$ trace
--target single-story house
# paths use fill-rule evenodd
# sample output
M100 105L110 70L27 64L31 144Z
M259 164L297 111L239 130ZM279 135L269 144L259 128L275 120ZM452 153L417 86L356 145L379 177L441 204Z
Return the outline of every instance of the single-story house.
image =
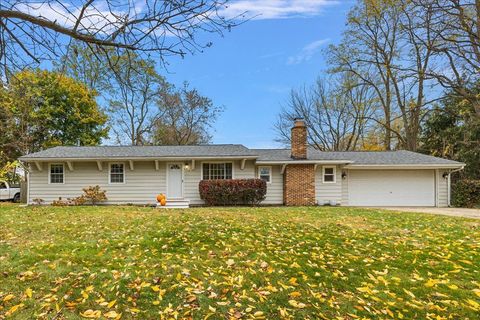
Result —
M307 146L307 130L303 120L296 119L292 129L291 149L250 149L238 144L225 144L186 146L108 146L86 147L57 147L23 156L19 159L28 166L28 204L39 198L49 203L59 198L74 198L81 194L84 187L98 185L107 192L108 204L143 204L156 203L155 196L160 193L166 194L168 203L184 206L203 204L199 192L199 182L203 179L261 178L267 181L267 195L263 204L278 205L326 205L359 206L416 206L445 207L450 204L450 174L465 167L463 163L443 159L408 151L348 152L322 152Z

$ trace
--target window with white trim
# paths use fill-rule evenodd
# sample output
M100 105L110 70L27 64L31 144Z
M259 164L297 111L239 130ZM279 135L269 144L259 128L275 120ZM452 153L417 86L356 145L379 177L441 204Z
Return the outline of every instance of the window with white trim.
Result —
M202 169L203 173L203 179L205 180L228 179L232 179L233 177L232 171L233 169L232 163L203 163Z
M53 184L63 184L64 182L64 165L62 164L51 164L50 167L50 183Z
M335 183L336 181L336 168L335 166L327 167L324 166L323 169L323 182L326 183Z
M269 166L260 166L262 167L258 167L258 178L259 178L266 181L267 183L271 183L271 167Z
M114 163L110 164L110 183L124 183L124 164L122 163Z

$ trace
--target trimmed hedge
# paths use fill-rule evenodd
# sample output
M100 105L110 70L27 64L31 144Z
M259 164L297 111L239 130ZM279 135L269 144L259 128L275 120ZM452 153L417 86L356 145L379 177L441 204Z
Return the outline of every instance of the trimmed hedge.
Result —
M452 205L456 207L464 207L471 208L475 207L480 206L480 180L460 180L452 185Z
M229 179L227 180L202 180L199 184L199 190L201 199L204 200L207 205L215 206L236 205L254 205L258 204L265 199L267 189L266 182L261 179Z

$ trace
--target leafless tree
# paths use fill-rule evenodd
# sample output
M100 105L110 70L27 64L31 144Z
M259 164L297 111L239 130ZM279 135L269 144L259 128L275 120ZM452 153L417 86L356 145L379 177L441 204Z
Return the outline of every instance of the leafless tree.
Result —
M374 101L372 97L372 92L368 86L356 84L349 79L344 78L339 80L329 80L319 79L313 87L305 87L300 90L292 90L289 100L282 110L275 125L278 137L277 142L290 145L290 130L293 119L301 117L305 120L308 130L308 143L319 150L338 151L358 150L361 146L361 140L369 125L368 118L372 115Z
M218 117L223 110L223 107L214 105L210 99L201 95L196 89L190 89L188 83L184 83L183 87L177 90L173 85L164 86L159 96L157 103L161 114L156 121L152 133L152 141L154 144L167 145L192 145L209 143L211 140L210 130Z
M156 72L153 62L149 60L145 60L132 57L123 57L117 65L117 69L112 73L115 77L111 79L111 96L109 102L109 110L111 127L118 143L127 143L133 145L141 145L148 144L148 138L152 130L154 124L161 114L156 106L159 93L165 84L165 80Z
M467 100L474 105L476 113L480 117L480 99L477 94L476 86L480 78L480 0L413 0L413 5L431 14L431 21L428 26L431 37L436 39L432 44L425 41L424 46L430 45L433 52L433 58L436 64L427 70L427 75L433 77L446 89ZM426 38L418 37L419 41Z
M115 74L117 61L122 64L121 60L125 58L125 55L121 56L116 56L112 54L108 55L98 55L86 43L75 41L70 44L69 53L61 58L61 60L53 62L55 69L60 72L66 74L83 83L88 87L98 93L99 97L106 98L112 92L112 80L122 74ZM112 63L113 69L109 66L109 60L116 62ZM130 66L133 67L136 63L131 63ZM112 51L110 48L108 52Z
M394 104L394 90L391 83L391 79L393 75L390 71L393 60L397 53L397 31L399 27L398 15L385 12L380 15L370 16L365 13L365 9L360 6L350 12L348 19L347 29L344 33L343 42L339 45L329 47L329 62L332 67L330 71L334 73L351 73L358 77L364 84L370 86L375 92L383 113L382 117L371 118L384 127L384 144L386 151L391 149L392 123Z
M0 58L1 78L4 82L13 72L26 66L34 66L46 61L56 60L65 55L72 40L89 45L96 54L114 54L118 56L127 51L136 52L137 56L145 55L153 59L159 59L164 62L165 57L172 55L182 55L209 47L211 43L198 41L196 35L197 31L220 33L236 25L239 17L225 18L222 14L229 0L110 0L87 0L83 1L71 0L1 0L0 5Z
M366 85L370 86L375 92L383 113L382 117L373 117L372 120L383 126L385 130L384 144L388 151L392 146L392 138L398 141L399 147L415 151L417 147L420 130L420 125L426 112L439 97L435 90L425 91L435 85L432 77L427 74L432 65L433 45L438 40L438 36L431 33L432 11L424 10L406 0L400 0L391 4L378 8L360 4L351 11L343 41L341 45L331 47L329 52L332 72L353 73ZM394 126L399 119L402 123L402 127Z

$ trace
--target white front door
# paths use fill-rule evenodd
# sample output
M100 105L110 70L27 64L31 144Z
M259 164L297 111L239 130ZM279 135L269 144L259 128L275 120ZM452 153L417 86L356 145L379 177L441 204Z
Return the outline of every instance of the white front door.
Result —
M183 163L168 163L167 166L167 198L183 198Z

